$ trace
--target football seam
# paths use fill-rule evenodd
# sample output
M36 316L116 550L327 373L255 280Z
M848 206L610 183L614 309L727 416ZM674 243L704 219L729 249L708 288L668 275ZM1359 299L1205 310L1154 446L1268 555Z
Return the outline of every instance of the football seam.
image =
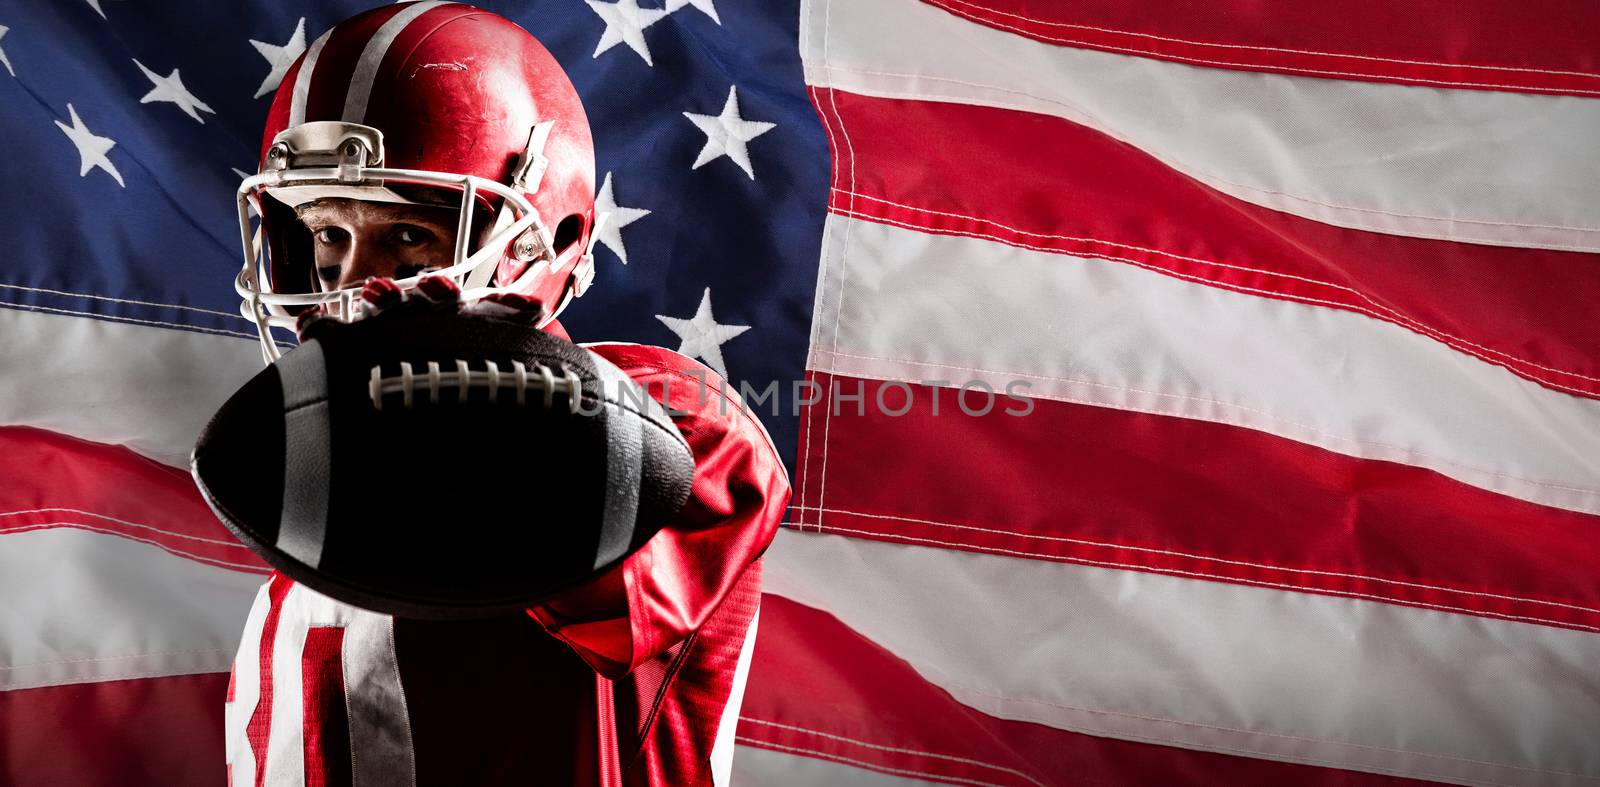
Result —
M587 405L598 403L629 412L637 416L661 433L678 438L679 442L687 446L687 440L675 426L669 429L667 425L658 423L651 413L637 407L634 400L620 398L612 399L580 387L577 399ZM385 363L379 363L372 366L373 374L369 377L368 386L369 398L375 403L375 409L382 411L383 407L377 402L381 397L393 395L404 395L404 390L383 391L373 398L374 385L397 379L405 379L405 375L381 375L381 369ZM654 399L645 386L639 385L634 381L644 398L657 403L670 422L671 413L664 405ZM430 397L429 404L433 406L454 404L461 405L459 400L454 402ZM386 363L400 365L403 370L411 365L411 361L390 361ZM488 385L469 382L467 387L479 390L487 389ZM413 387L419 378L426 379L426 374L419 375L413 371L410 377ZM517 372L511 371L499 371L498 374L511 377ZM489 375L485 370L470 370L474 374ZM570 389L552 392L571 396ZM448 387L459 390L460 386L458 381ZM571 371L565 363L559 364L564 370ZM438 374L457 374L453 371L448 372L441 370ZM536 362L534 365L549 368L546 364ZM446 389L441 378L440 391ZM502 383L496 388L512 387ZM479 363L491 364L494 362L480 360ZM317 403L312 401L298 406L304 406ZM603 385L605 380L601 379L597 383ZM462 360L452 359L453 364ZM479 405L486 404L480 402L472 404ZM564 375L556 379L566 379ZM427 391L428 387L424 386L422 390ZM444 362L434 361L436 365Z

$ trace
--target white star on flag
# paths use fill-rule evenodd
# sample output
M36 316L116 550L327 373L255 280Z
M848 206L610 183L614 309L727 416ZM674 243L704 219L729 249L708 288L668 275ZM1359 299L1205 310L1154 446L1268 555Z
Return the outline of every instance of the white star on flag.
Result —
M735 86L730 86L730 92L720 115L713 116L684 112L685 116L707 135L707 140L691 168L696 169L724 155L730 158L754 181L755 177L746 144L775 127L775 123L743 120L740 115Z
M691 6L701 11L720 26L720 21L714 5L714 0L666 0L665 9L669 14L687 6Z
M107 17L100 4L100 0L87 0L88 3L94 11L104 19L108 18Z
M68 103L69 112L72 123L70 127L58 120L53 122L68 136L78 150L81 160L80 177L86 176L90 170L97 167L107 172L125 189L125 184L122 177L112 162L106 157L106 153L117 144L112 139L95 135L87 129L78 115L73 105Z
M636 0L618 0L614 3L606 3L595 0L584 0L588 5L604 22L606 27L593 54L594 59L618 43L625 43L639 55L649 67L654 65L643 35L643 30L667 15L665 10L639 7Z
M155 86L140 100L141 104L155 102L172 102L192 118L203 124L204 122L196 110L216 114L211 108L188 91L181 81L178 69L174 69L168 77L161 77L135 59L134 63Z
M8 72L14 77L16 76L15 71L4 51L0 48L0 64L3 64ZM5 34L9 31L9 27L0 24L0 38L3 38Z
M654 315L682 340L676 351L690 357L699 358L724 378L728 376L721 348L723 344L748 330L750 326L717 323L713 317L709 288L706 288L696 313L692 318L686 319Z
M294 32L288 42L281 46L251 39L250 43L271 66L271 70L252 98L259 98L275 90L292 64L306 50L305 18L301 17Z
M602 225L597 237L597 242L612 250L623 264L628 264L626 251L621 234L621 229L643 217L650 215L650 210L617 206L613 192L612 173L607 172L604 178L603 184L595 200L597 215L603 214L607 215L607 221Z

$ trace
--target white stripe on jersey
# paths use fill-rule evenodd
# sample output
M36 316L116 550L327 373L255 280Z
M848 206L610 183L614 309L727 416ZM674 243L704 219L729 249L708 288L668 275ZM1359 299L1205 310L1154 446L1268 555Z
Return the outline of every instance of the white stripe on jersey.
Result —
M755 611L746 630L734 674L729 698L720 719L710 755L711 769L714 787L726 787L730 784L735 742L735 735L753 655L753 649L758 629L760 611L758 595Z
M245 630L235 668L235 701L228 709L227 743L233 785L254 785L258 759L263 761L263 784L275 787L305 784L305 714L303 688L304 649L309 631L319 626L344 629L341 653L345 704L348 715L353 783L356 787L382 787L415 785L416 773L409 718L395 653L393 618L342 604L296 583L283 598L270 651L273 680L267 752L261 758L248 741L248 722L261 698L260 652L264 623L271 609L269 590L273 583L290 581L275 575L258 595Z
M248 725L260 699L260 648L264 624L271 607L270 590L273 581L283 581L275 576L260 587L247 618L233 668L233 699L225 706L225 749L231 784L246 787L255 786L256 758L248 740Z

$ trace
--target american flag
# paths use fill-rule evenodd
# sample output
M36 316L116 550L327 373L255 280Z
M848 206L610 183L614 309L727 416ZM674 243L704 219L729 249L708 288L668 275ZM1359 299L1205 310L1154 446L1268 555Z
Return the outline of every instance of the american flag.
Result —
M741 715L735 782L750 785L1360 784L1414 780L1470 784L1600 784L1600 133L1600 6L1585 2L1317 3L970 0L542 0L484 5L532 30L570 71L596 130L602 207L611 211L594 289L562 316L574 337L664 344L777 398L759 408L795 479L794 504L768 559L760 630ZM245 614L267 569L212 519L181 468L201 423L260 363L230 284L238 258L232 191L254 162L269 94L307 42L366 3L12 0L0 19L0 589L0 784L222 784L222 697Z

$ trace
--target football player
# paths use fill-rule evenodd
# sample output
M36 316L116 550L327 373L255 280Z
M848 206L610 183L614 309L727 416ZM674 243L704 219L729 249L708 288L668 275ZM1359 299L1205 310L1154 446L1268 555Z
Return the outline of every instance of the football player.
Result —
M425 620L391 616L343 604L275 572L257 595L237 657L228 697L228 767L232 784L492 784L665 785L726 784L759 603L761 560L789 497L787 474L761 424L725 395L715 372L688 358L658 347L603 343L585 345L639 382L670 410L696 461L690 497L676 517L619 565L525 612L475 620ZM294 328L297 318L360 319L365 282L386 278L404 292L447 278L467 301L488 299L524 309L544 331L566 338L556 316L590 285L596 224L593 144L581 100L563 70L534 37L508 20L468 5L428 1L383 6L343 21L316 40L287 72L270 107L258 173L243 182L239 204L246 259L238 284L269 361L280 355L271 328ZM450 472L452 485L471 490L472 463L423 457L417 473ZM260 231L252 237L247 207L260 213ZM559 445L529 445L527 451L561 451Z

